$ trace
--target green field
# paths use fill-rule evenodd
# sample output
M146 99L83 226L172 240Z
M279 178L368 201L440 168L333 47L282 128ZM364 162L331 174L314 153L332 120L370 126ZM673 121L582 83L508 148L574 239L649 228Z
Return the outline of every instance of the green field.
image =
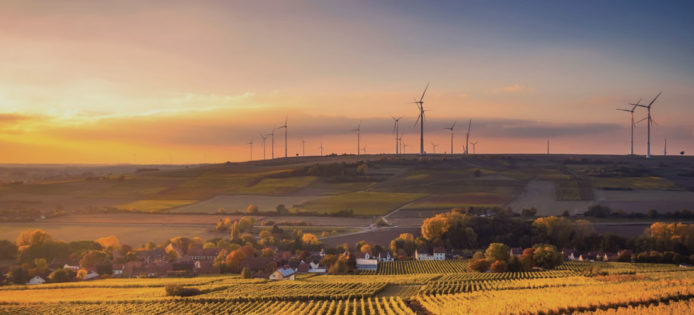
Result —
M407 203L424 196L423 194L413 193L397 193L368 191L369 192L358 192L341 194L327 197L320 199L309 201L301 205L297 211L307 210L312 212L328 214L344 210L353 210L355 215L383 215Z
M138 201L132 202L116 206L116 208L124 210L139 212L159 212L168 209L188 205L197 201L195 200L140 200Z

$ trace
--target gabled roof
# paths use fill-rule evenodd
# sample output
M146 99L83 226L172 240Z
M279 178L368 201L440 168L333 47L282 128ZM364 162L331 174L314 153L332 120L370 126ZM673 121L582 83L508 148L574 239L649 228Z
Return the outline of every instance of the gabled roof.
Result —
M288 277L295 273L294 269L288 268L278 268L277 271L284 277Z

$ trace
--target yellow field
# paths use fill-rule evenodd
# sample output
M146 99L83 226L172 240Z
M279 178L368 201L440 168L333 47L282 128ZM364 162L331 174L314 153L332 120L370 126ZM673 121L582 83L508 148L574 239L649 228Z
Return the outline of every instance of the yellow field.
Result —
M424 196L424 194L412 193L394 193L369 191L367 192L358 192L336 195L307 202L301 205L301 208L314 212L321 213L334 213L343 210L353 210L355 215L383 215L411 201L415 200Z
M138 201L132 202L124 204L117 206L117 208L125 210L143 212L160 212L169 209L182 206L188 205L193 203L198 200L140 200Z

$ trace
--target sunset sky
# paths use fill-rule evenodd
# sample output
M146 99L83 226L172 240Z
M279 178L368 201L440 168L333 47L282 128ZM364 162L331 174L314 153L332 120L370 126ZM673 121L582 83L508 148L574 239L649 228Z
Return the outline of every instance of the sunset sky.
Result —
M553 153L628 154L629 114L614 110L636 101L649 102L660 90L664 92L654 106L653 153L663 154L663 138L668 137L668 153L694 153L694 25L692 1L436 1L166 1L0 1L0 163L186 163L236 161L249 159L248 141L254 140L254 158L262 158L261 133L268 133L289 117L289 155L300 153L302 137L306 142L306 154L316 155L322 142L326 153L356 152L356 134L350 131L362 122L362 141L369 153L394 152L391 116L404 116L401 127L409 154L418 150L418 129L413 126L418 111L412 100L431 81L424 105L427 110L425 149L431 153L431 142L439 144L438 152L449 151L448 125L457 120L455 151L461 152L467 120L473 119L471 140L478 141L477 153L543 153L546 139L551 138ZM641 122L636 131L636 153L645 154L646 124ZM284 148L280 130L275 139L276 156ZM645 116L645 111L637 112L637 120Z

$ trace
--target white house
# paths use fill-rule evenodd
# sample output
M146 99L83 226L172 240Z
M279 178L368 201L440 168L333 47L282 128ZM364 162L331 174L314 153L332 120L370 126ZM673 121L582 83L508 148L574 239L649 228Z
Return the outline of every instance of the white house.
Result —
M291 268L279 268L269 276L270 281L271 280L295 280L295 270Z
M70 270L74 272L77 272L80 268L80 266L78 265L70 265L66 263L65 265L64 263L63 269Z
M46 282L44 279L39 276L35 276L26 283L28 285L33 285L42 284Z
M310 273L325 273L326 271L326 269L321 267L318 263L312 262L310 262L309 265L310 265L310 269L307 271Z
M378 266L378 259L375 259L377 258L371 256L371 253L360 253L358 254L357 255L356 261L357 269L360 270L372 270L376 271Z
M391 252L390 251L387 251L379 253L378 257L377 257L379 261L384 262L394 261L394 258Z
M420 260L444 260L446 259L445 254L445 250L442 248L438 248L438 247L433 250L433 254L430 254L425 251L420 251L419 249L415 250L415 259Z
M99 274L93 271L89 271L89 272L83 280L90 280L97 279L99 276Z

